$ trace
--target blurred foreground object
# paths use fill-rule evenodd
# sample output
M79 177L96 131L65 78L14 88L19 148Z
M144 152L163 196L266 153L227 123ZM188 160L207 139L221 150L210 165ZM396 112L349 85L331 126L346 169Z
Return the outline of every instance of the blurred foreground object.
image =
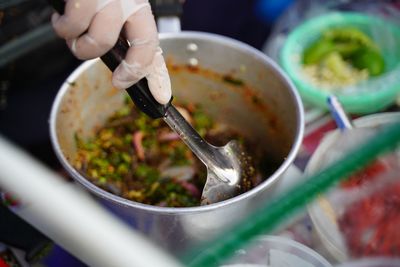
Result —
M30 223L87 264L91 266L144 266L166 266L177 267L182 266L166 254L152 245L142 236L136 233L101 208L87 195L80 191L74 186L63 181L56 175L10 144L0 136L0 163L0 186L15 196L19 199L19 206L14 206L13 211L19 216Z

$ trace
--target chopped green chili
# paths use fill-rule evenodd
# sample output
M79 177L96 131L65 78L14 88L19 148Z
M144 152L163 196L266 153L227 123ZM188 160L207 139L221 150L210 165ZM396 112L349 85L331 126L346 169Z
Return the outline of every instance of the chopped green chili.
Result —
M329 29L323 32L319 38L308 46L304 51L302 57L305 73L310 77L311 81L322 87L339 87L347 85L351 85L366 79L370 76L377 76L383 73L385 69L385 65L383 57L378 47L368 35L358 29L351 27L343 27Z

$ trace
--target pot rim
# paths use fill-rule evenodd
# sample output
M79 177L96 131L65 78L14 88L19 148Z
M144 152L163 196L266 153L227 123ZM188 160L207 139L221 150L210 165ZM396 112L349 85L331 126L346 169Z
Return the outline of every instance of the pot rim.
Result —
M82 176L68 161L64 155L58 141L56 130L56 120L60 105L64 96L67 92L71 83L75 81L82 73L100 61L98 58L86 61L73 71L63 83L53 103L49 121L51 142L58 158L63 166L73 177L78 182L97 196L109 200L118 205L164 214L185 214L212 211L238 202L255 195L275 182L293 162L301 145L304 132L304 115L303 104L295 86L288 77L275 62L260 51L246 44L228 37L210 33L200 32L183 31L176 33L160 33L160 40L173 39L179 39L204 40L216 43L237 49L246 53L250 56L258 59L267 65L271 66L271 71L275 72L290 89L290 92L296 105L296 114L298 123L294 142L287 156L284 161L275 172L259 185L249 191L235 197L216 203L204 206L188 207L159 207L132 201L113 194L106 191L95 185Z

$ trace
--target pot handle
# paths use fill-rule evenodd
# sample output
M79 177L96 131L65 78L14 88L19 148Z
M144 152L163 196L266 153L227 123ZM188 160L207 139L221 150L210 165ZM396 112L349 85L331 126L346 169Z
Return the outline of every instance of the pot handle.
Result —
M171 105L172 97L168 103L164 105L157 102L150 92L146 78L143 78L135 84L128 88L126 90L129 95L135 104L139 109L150 117L154 119L160 118L164 117L168 109ZM125 57L125 55L128 50L130 45L126 39L120 36L117 41L113 48L100 58L110 70L114 71L120 63ZM65 3L64 0L47 0L59 14L63 14L64 12Z

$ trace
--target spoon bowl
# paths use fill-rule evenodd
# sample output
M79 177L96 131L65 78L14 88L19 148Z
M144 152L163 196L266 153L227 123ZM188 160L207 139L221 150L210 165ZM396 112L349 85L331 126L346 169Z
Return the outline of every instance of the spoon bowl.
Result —
M250 178L255 174L255 170L253 166L252 159L246 152L243 146L239 144L236 140L232 140L222 147L215 147L211 145L211 149L215 149L219 160L218 165L207 165L207 179L202 194L201 201L201 205L205 205L218 202L227 199L231 198L243 192L250 190L252 186L252 182Z
M252 162L251 157L246 153L244 147L234 140L228 142L224 147L217 147L210 144L201 137L197 132L186 120L172 104L166 110L164 121L179 135L182 140L203 163L207 168L207 177L201 198L201 205L206 205L222 201L233 197L252 188L251 178L255 171Z

